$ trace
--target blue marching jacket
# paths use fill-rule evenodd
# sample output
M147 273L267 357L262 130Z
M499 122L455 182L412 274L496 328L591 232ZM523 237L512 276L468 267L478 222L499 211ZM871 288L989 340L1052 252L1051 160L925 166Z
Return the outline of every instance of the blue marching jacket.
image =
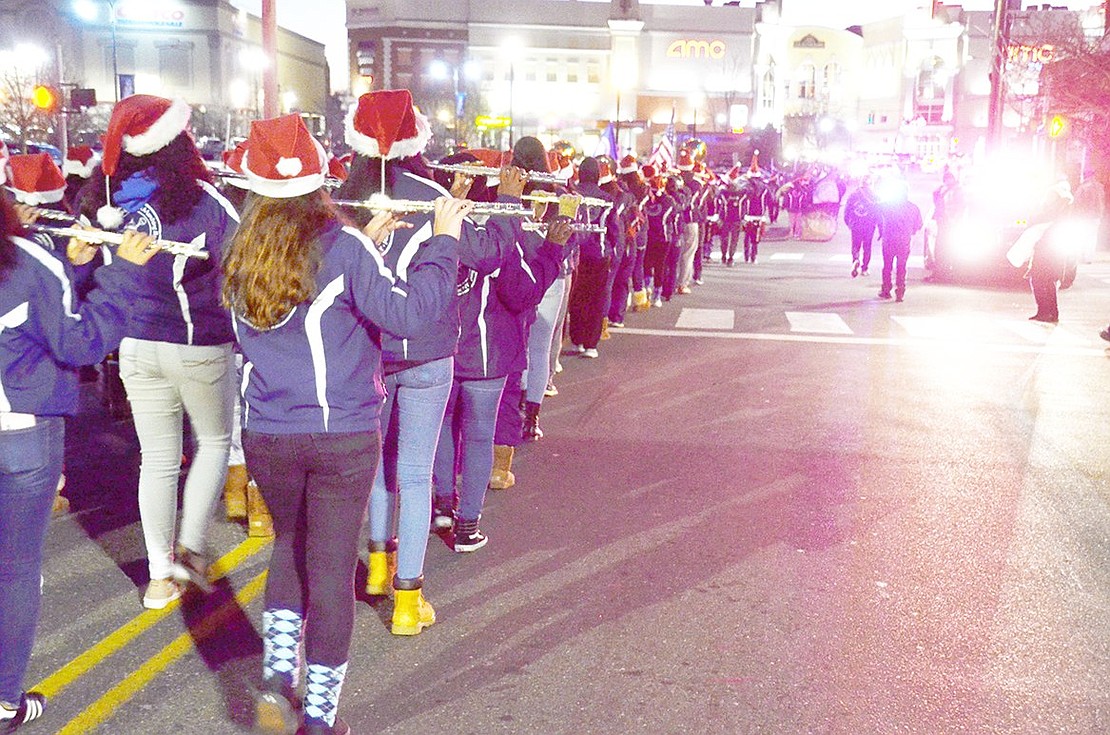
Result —
M221 262L223 246L234 233L239 217L232 205L208 182L199 182L205 192L189 215L171 224L162 223L155 207L145 204L125 218L124 226L151 234L155 238L201 245L210 254L207 260L158 253L143 269L126 336L147 340L190 345L217 345L233 341L230 317L220 303L222 280Z
M82 303L76 296L70 270L60 259L41 245L16 236L16 262L0 285L0 411L50 416L67 415L76 412L78 389L76 367L97 363L119 346L131 307L127 298L134 290L142 268L120 259L97 270L94 277L96 286Z
M244 429L272 434L379 431L384 390L380 380L382 352L374 336L375 327L400 336L419 337L454 304L457 241L451 236L435 236L426 241L407 268L407 279L399 279L386 267L374 243L359 230L337 222L318 236L322 261L316 276L318 296L295 307L282 323L269 330L258 331L238 316L234 318L235 334L246 360L243 373Z
M527 319L542 299L544 294L561 272L564 254L561 246L520 229L519 223L513 223L516 235L514 245L505 252L497 270L487 273L460 266L457 292L461 298L462 330L455 362L455 377L463 379L488 379L502 377L526 368Z
M380 334L383 363L420 363L455 355L460 333L460 316L458 308L450 308L435 317L419 338L404 338L383 327ZM507 253L514 245L514 229L506 216L490 217L485 226L478 226L468 218L464 220L458 248L458 258L461 270L473 269L481 273L490 273L497 269ZM406 280L414 257L420 247L433 236L433 214L422 214L406 218L415 225L410 229L395 230L385 241L382 256L387 267L401 280ZM393 184L393 198L411 201L430 201L450 194L437 183L404 170ZM497 201L505 203L520 203L515 197L499 196Z

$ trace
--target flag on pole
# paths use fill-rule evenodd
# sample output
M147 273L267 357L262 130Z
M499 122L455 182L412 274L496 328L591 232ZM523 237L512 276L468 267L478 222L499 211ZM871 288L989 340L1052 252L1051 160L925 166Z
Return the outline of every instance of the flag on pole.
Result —
M673 122L665 129L663 136L653 151L648 162L650 165L654 166L657 171L665 171L673 168L675 159L674 136L674 127Z
M596 156L607 155L617 162L618 158L617 151L616 132L614 126L611 122L605 129L600 139L594 155Z

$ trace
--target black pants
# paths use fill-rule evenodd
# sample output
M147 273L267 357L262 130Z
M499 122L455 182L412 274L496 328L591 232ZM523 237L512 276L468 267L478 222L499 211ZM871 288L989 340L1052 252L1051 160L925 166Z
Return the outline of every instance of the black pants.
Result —
M745 262L755 262L758 252L758 246L762 232L762 223L756 222L745 222L743 226L744 236L744 254Z
M572 282L572 287L568 309L570 321L570 339L573 344L580 345L595 350L600 340L602 319L605 314L609 295L607 289L610 258L582 258Z
M631 280L636 257L636 251L632 251L625 254L614 268L613 282L608 309L608 318L611 323L623 323L628 300Z
M722 233L721 244L722 262L727 264L732 263L736 252L740 233L740 224L737 222L731 222L726 224L725 228Z
M910 243L890 243L883 239L883 253L884 263L882 273L882 288L881 293L890 294L892 285L892 270L894 274L894 287L896 295L900 296L904 295L907 263L907 259L910 254Z
M851 229L852 245L852 258L854 262L859 262L863 271L868 270L871 257L875 227Z
M276 534L270 562L265 597L266 609L290 609L303 615L306 624L304 642L307 661L336 668L347 661L354 620L354 576L360 548L359 535L381 452L380 432L276 435L245 431L242 438L249 471L258 484L271 513Z
M1038 317L1055 321L1058 320L1057 278L1055 273L1041 273L1033 272L1030 276L1030 285L1036 304Z

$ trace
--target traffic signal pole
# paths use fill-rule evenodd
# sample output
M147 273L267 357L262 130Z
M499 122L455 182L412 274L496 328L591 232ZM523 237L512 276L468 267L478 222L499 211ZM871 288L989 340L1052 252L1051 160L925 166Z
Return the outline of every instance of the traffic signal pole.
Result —
M263 116L268 119L276 118L279 113L277 71L277 41L276 0L262 0L262 45L265 57L267 61L262 73L263 81Z
M990 77L991 86L988 111L987 144L988 151L994 152L998 149L1001 139L1005 94L1003 75L1006 57L1008 51L1010 27L1008 15L1008 0L996 0L992 37L993 54L992 55Z

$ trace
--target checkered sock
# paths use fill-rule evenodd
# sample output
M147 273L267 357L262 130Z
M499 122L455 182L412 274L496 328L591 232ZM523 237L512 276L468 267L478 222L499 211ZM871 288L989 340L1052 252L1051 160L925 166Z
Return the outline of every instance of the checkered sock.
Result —
M329 727L334 725L338 707L339 698L348 664L344 663L340 667L334 668L319 664L309 664L304 699L304 715L306 723L310 720L325 722Z
M299 651L304 619L299 613L285 609L270 609L263 612L263 680L278 677L289 684L291 689L295 689L298 685L300 669Z

